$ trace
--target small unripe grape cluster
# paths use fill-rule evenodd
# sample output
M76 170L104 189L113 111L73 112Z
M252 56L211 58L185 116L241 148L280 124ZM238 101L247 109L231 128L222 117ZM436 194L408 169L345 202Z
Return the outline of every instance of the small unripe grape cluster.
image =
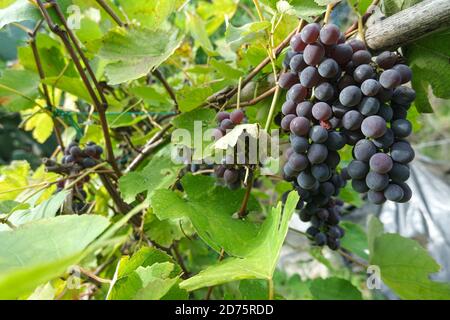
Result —
M225 157L223 160L223 164L215 166L214 171L216 177L221 178L230 189L236 189L240 188L245 178L246 170L244 166L235 163L236 156L231 161L229 157ZM224 136L237 125L242 124L246 119L244 111L240 109L238 109L231 112L231 113L224 111L219 112L216 117L219 127L215 129L213 135L216 141Z
M304 221L310 221L312 225L308 232L318 245L326 244L332 249L339 249L339 241L344 232L339 226L341 202L335 198L348 179L353 179L352 184L356 191L369 192L368 199L379 204L386 199L404 202L409 200L411 192L405 181L408 162L413 159L414 153L408 142L404 140L411 132L411 124L406 119L407 111L415 97L415 92L404 84L411 80L412 74L410 68L401 63L397 53L385 52L374 59L362 41L354 40L347 42L337 26L329 23L322 27L316 22L305 26L300 33L292 38L284 63L287 72L280 76L279 85L287 90L286 101L282 107L281 129L290 133L291 150L288 154L289 158L284 168L284 177L293 183L305 205L300 212L300 218ZM355 146L354 154L356 161L339 173L337 169L340 162L339 150L346 145Z

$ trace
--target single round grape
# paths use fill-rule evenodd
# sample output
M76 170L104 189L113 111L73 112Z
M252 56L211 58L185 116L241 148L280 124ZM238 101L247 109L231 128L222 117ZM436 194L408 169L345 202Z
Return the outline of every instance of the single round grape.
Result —
M406 183L402 182L398 182L400 183L396 183L403 189L404 195L404 197L398 202L402 203L405 203L409 201L412 197L412 191L409 186Z
M342 90L339 96L339 100L341 104L348 107L352 107L355 106L360 103L360 102L362 98L362 93L359 87L352 85L347 87Z
M317 125L312 127L309 133L309 136L312 141L317 143L321 143L325 142L328 138L328 132L326 129L319 125Z
M373 171L382 174L388 173L392 168L393 166L393 162L390 156L384 153L377 153L371 157L369 162L370 168Z
M322 163L323 164L319 164L312 166L311 171L312 175L320 182L324 182L328 180L331 176L331 171L329 167L326 164Z
M229 119L225 119L221 122L220 127L220 128L223 132L227 132L225 131L230 130L234 128L234 123Z
M291 70L291 71L299 73L307 67L307 65L303 58L303 55L301 54L297 54L291 58L289 66Z
M332 24L327 24L323 26L323 27L320 31L320 41L325 45L333 45L337 44L338 41L340 36L340 31L338 27L336 25Z
M312 118L312 113L313 103L309 101L304 101L300 103L299 103L296 108L296 112L297 116L304 117L310 119Z
M295 136L291 138L291 145L293 150L298 153L304 153L308 150L309 146L309 143L307 138L302 137L294 135Z
M91 146L87 146L84 150L84 153L88 156L93 158L97 158L97 150L95 145L89 145ZM78 158L82 153L81 148ZM72 150L71 151L72 153Z
M223 176L224 180L227 184L233 184L237 182L239 178L239 171L238 171L234 169L226 169Z
M320 232L314 236L315 244L318 246L324 246L327 242L327 238L325 234Z
M300 81L301 85L307 88L311 88L317 85L320 79L319 73L316 67L312 66L307 66L300 74Z
M292 101L291 100L287 100L282 106L281 110L284 116L285 115L292 114L296 114L296 110L297 104L296 104Z
M352 182L352 187L356 192L360 193L364 193L370 190L366 183L365 179L353 179Z
M389 186L385 189L384 194L385 198L391 201L398 202L402 200L404 196L404 192L402 188L399 185L395 184L389 184Z
M353 52L356 52L361 50L365 50L367 49L363 41L357 39L353 39L348 42L348 43L352 48Z
M372 55L366 50L360 50L356 52L354 52L352 58L352 62L353 62L355 67L365 64L369 64L372 60Z
M64 164L70 164L75 162L75 157L74 157L71 155L67 155L63 157L62 162Z
M389 176L386 174L380 174L372 171L367 174L366 179L366 183L369 188L370 189L376 191L381 191L385 189L388 186L389 182Z
M305 171L303 171L298 175L297 182L300 187L304 189L309 190L313 188L317 181L312 174L309 173Z
M404 84L412 80L412 70L407 66L403 64L397 64L399 65L395 65L392 69L397 71L400 73L401 77L401 83Z
M316 87L315 86L314 95L318 100L323 101L329 101L333 98L335 94L335 90L331 84L327 82L323 82Z
M286 178L293 178L297 176L298 175L298 171L291 167L290 163L286 163L283 168L284 178L287 180Z
M223 178L224 174L226 170L226 167L223 165L217 165L214 169L214 174L219 178Z
M378 114L380 116L387 122L390 122L393 118L394 111L393 110L390 106L386 104L382 104L379 109Z
M102 155L104 151L102 147L98 145L95 145L96 153L96 158L98 158Z
M352 85L356 85L357 84L354 80L353 77L348 74L345 74L339 79L338 84L338 89L341 91L345 88Z
M305 49L303 55L304 60L308 65L313 66L317 65L321 61L325 54L325 50L323 46L321 44L317 43L312 43L314 44L308 44Z
M379 205L380 205L386 202L386 199L383 192L371 190L369 190L367 195L368 197L368 201L374 204Z
M216 116L216 121L217 119L218 123L221 123L223 120L228 119L230 118L230 114L228 112L220 111L222 112L218 112Z
M345 129L350 130L356 130L360 128L364 118L361 113L355 110L350 110L349 112L345 113L345 114L342 119L342 124Z
M342 127L342 123L340 118L334 117L332 117L332 118L328 120L329 124L330 124L332 129L342 128L340 127Z
M304 42L303 41L300 34L297 34L293 36L290 41L290 46L293 51L297 53L303 52L306 46L306 43Z
M396 53L395 52L385 51L381 53L376 57L375 61L380 67L384 69L388 69L392 68L395 64L398 58Z
M82 163L83 168L91 168L95 166L96 165L96 161L94 159L90 158L83 158Z
M298 83L299 83L299 78L297 73L293 72L286 72L281 75L279 79L279 86L284 89L288 90L289 89L294 85Z
M375 73L372 67L373 66L371 66L367 64L363 64L356 67L356 68L353 74L353 76L354 80L358 83L362 83L366 80L371 79L375 77Z
M298 172L305 170L308 167L309 163L307 157L301 154L294 152L289 158L288 162L291 168Z
M290 64L291 60L297 53L291 50L288 50L283 61L283 67L287 69L290 68Z
M291 122L297 116L290 114L289 114L282 119L281 124L281 128L286 131L288 131L290 130L290 126Z
M315 23L310 23L303 28L300 33L301 37L304 43L311 44L315 42L316 42L319 36L321 28L319 24Z
M350 107L343 106L339 101L336 101L332 106L332 110L335 117L342 118L345 114L347 112L351 110Z
M321 194L327 197L330 197L334 195L336 191L336 189L334 185L330 182L325 182L321 184L320 189ZM328 219L328 214L327 217Z
M363 98L358 108L361 114L365 115L363 116L367 116L376 115L380 109L380 105L379 100L373 97L366 97L364 98Z
M415 100L416 96L416 95L415 91L411 88L404 86L400 86L395 89L392 96L392 101L393 101L398 104L401 105L405 106L410 104Z
M378 138L384 135L387 129L386 125L386 121L378 115L373 115L375 116L369 116L368 118L364 119L361 125L361 130L363 134L367 137L372 138Z
M243 111L239 109L240 110L234 110L230 115L230 119L235 125L239 124L244 120L245 116L244 112Z
M328 229L328 235L331 237L337 239L335 238L340 238L342 237L340 229L336 226L333 226Z
M349 145L353 146L360 140L365 138L363 134L362 134L360 130L351 131L347 130L344 131L344 132L346 136L347 142Z
M340 241L341 240L329 237L328 237L327 241L327 245L331 251L332 250L335 251L339 249L340 247Z
M414 159L415 155L415 153L413 149L409 143L405 141L400 141L393 144L391 150L391 156L394 161L404 164L406 164L410 162Z
M346 73L346 74L351 75L353 74L356 68L355 63L354 65L353 61L348 62L345 66L344 69ZM352 78L353 80L353 77Z
M332 115L332 110L330 106L327 103L323 102L319 102L313 105L312 112L313 117L317 120L323 120L321 121L328 120Z
M328 216L327 222L328 224L333 226L334 225L338 225L341 219L338 210L335 208L330 208L328 209L329 213L329 218Z
M348 173L352 179L362 179L368 174L369 170L369 165L365 162L357 160L352 160L349 164L347 168Z
M334 60L329 58L324 60L320 63L320 64L318 68L318 74L323 77L326 78L333 78L337 75L339 74L340 70L338 63Z
M325 161L325 162L331 169L335 169L339 164L341 159L339 153L333 150L329 150L327 158Z
M406 119L407 117L407 109L405 107L397 106L394 108L393 109L393 115L392 120L402 119Z
M316 228L311 226L312 227L309 227L306 231L306 233L312 237L316 237L314 236L320 232L320 230Z
M328 219L329 214L328 210L324 209L325 208L321 208L316 212L315 216L316 215L320 220L325 221ZM327 198L326 196L322 195L323 196L325 197L323 198Z
M341 176L344 180L349 181L347 180L351 180L351 178L349 174L348 175L348 171L347 167L346 167L342 169L341 172Z
M340 188L344 187L344 186L346 182L339 174L335 173L332 177L330 181L334 184L336 188Z
M395 140L394 134L392 130L389 128L387 128L386 133L381 137L373 140L373 142L377 148L380 148L387 149L391 147Z
M313 143L310 147L307 154L309 160L311 164L319 164L324 162L327 158L328 154L328 150L325 145L321 144Z
M393 89L386 89L382 87L381 88L376 96L380 101L381 102L387 102L392 99L393 93Z
M391 69L387 70L386 70L381 73L379 81L382 86L387 89L393 89L397 87L401 84L401 76L399 72L395 70Z
M394 182L404 182L408 180L410 176L410 169L408 165L403 164L394 162L393 166L389 174L390 179Z
M381 88L381 85L377 80L373 79L366 79L361 85L361 90L364 95L372 97L377 95Z
M82 152L81 148L77 146L74 146L69 149L69 151L70 155L74 157L74 158L78 158L81 157L83 152ZM93 150L95 151L95 149ZM95 152L93 153L95 154Z
M346 142L346 138L344 134L340 132L335 131L331 131L333 132L328 133L328 138L325 143L325 144L329 150L336 151L340 150L345 146Z
M330 57L336 61L339 65L344 66L351 60L353 54L353 50L351 46L347 44L343 43L345 44L339 44L333 47L330 53L329 57Z
M411 122L405 119L398 119L391 123L391 129L393 130L395 137L399 138L403 138L407 137L411 134L412 130L412 126Z
M361 161L368 162L373 155L377 152L377 149L373 142L367 139L364 139L357 142L353 150L353 154L355 158L356 159Z
M309 131L310 127L310 123L308 119L303 117L296 117L291 121L290 126L290 131L295 134L299 136L303 136L307 134Z
M298 104L299 103L303 101L306 97L308 92L307 88L306 88L300 84L296 84L292 86L287 93L287 99L292 101Z

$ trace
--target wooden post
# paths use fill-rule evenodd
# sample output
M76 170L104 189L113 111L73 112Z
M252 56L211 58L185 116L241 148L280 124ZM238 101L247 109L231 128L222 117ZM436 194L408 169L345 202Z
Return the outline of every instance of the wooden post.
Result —
M450 0L424 0L416 5L401 11L370 26L366 29L365 37L368 47L373 50L377 50L394 49L409 43L439 29L450 26Z

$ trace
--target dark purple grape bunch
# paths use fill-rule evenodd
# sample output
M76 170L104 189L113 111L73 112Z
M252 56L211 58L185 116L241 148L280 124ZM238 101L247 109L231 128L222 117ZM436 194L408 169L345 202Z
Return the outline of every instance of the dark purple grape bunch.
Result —
M407 119L407 114L416 95L413 89L404 85L412 79L412 70L403 63L401 56L394 52L384 51L374 59L361 42L354 40L353 45L355 53L345 73L346 83L340 93L338 107L342 115L342 124L347 136L349 144L353 145L353 155L354 159L347 168L347 178L352 180L352 186L357 192L367 194L368 201L375 204L382 204L388 200L401 203L408 202L412 196L412 192L406 181L410 175L409 163L414 159L415 153L411 145L406 139L412 132L412 124Z
M223 180L230 189L237 189L241 187L246 175L246 169L244 165L235 163L236 156L231 161L229 157L225 157L220 165L215 165L214 170L215 176ZM224 136L236 126L245 122L246 118L244 111L238 108L230 113L225 111L219 112L216 117L219 127L215 129L213 134L216 141Z
M316 245L322 246L326 245L333 250L337 250L340 246L340 238L344 236L344 231L339 225L343 203L337 198L341 190L347 183L338 171L340 160L339 150L346 145L346 136L340 129L341 121L333 115L333 110L330 103L338 97L337 81L342 73L342 62L340 55L352 49L344 44L345 38L336 26L330 24L321 28L319 24L308 24L301 33L294 36L291 41L291 47L284 64L289 70L280 77L279 83L282 88L287 89L286 101L282 107L282 115L281 126L283 130L290 133L291 148L287 152L288 160L283 169L285 179L292 182L301 199L297 207L301 221L312 223L307 233L314 241Z
M93 142L88 142L83 150L77 142L72 142L66 149L63 157L61 161L63 165L77 165L84 169L91 168L98 164L100 160L103 153L103 148Z

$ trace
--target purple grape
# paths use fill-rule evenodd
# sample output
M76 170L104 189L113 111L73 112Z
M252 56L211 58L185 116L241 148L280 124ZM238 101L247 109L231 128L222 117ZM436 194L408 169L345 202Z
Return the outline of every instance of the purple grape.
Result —
M290 114L289 114L282 119L281 124L281 128L286 131L288 131L290 130L290 126L291 122L297 116Z
M407 66L403 64L397 64L399 65L395 65L392 69L398 71L401 76L401 83L404 84L412 80L412 70Z
M396 138L405 138L409 136L412 132L412 126L411 122L405 119L398 119L391 123L391 128Z
M297 54L291 58L289 66L291 70L298 73L305 69L307 66L306 62L304 61L303 56L302 54Z
M288 163L292 169L293 169L298 172L305 170L309 165L308 158L305 156L301 154L294 152L289 158Z
M394 161L402 164L406 164L410 162L414 159L415 155L415 153L413 149L409 143L405 141L401 141L394 143L391 148L391 156Z
M333 45L337 44L338 41L340 36L340 31L338 27L336 25L332 24L327 24L323 26L323 27L320 31L320 41L325 45Z
M297 116L304 117L310 119L312 118L312 112L313 104L309 101L304 101L300 103L299 103L296 108L296 112Z
M356 68L353 74L353 77L357 83L363 83L365 80L372 79L375 77L375 73L373 69L370 65L366 64L362 64L357 67Z
M313 143L310 147L307 154L309 160L311 164L318 164L323 163L326 159L328 155L328 150L325 145L321 144Z
M339 65L344 66L351 60L353 54L353 50L351 46L347 44L339 44L335 46L334 45L330 53L329 57L333 58Z
M341 104L348 107L352 107L355 106L360 103L360 102L362 98L362 93L359 87L352 85L347 87L342 90L339 96L339 100Z
M362 50L366 50L366 48L365 44L361 40L353 39L348 42L348 43L352 48L353 52L356 52Z
M280 87L287 90L291 88L294 85L298 83L299 83L299 78L297 74L298 73L291 72L287 72L283 74L282 74L279 79L279 83Z
M392 101L393 101L398 104L404 106L409 105L415 100L416 96L416 95L415 91L411 88L404 86L400 86L394 90L392 97Z
M363 64L368 64L371 62L372 56L367 50L360 50L356 52L355 52L352 57L352 61L356 67Z
M306 42L305 44L302 39L300 34L296 34L291 38L290 45L292 50L297 53L303 52L306 46Z
M355 110L351 110L344 115L342 119L342 124L344 128L351 131L356 130L360 128L364 118L362 114L359 112Z
M308 65L313 66L317 65L321 61L325 54L325 50L323 46L321 44L317 43L311 43L313 44L308 44L305 49L303 55L303 57L305 61Z
M396 184L389 184L389 186L385 189L384 194L385 198L391 201L397 202L401 201L404 197L405 196L403 188Z
M304 153L308 150L309 146L309 143L307 138L294 135L290 138L292 148L295 152L300 153Z
M292 101L288 100L282 105L282 111L283 115L294 114L296 113L296 109L297 105Z
M387 129L386 125L386 121L378 115L374 115L364 119L361 125L361 130L364 135L369 138L378 138L384 135Z
M292 101L298 104L299 103L303 101L306 97L308 93L308 89L300 84L296 84L292 86L287 93L287 99Z
M320 77L319 73L316 67L311 66L307 66L300 74L300 81L301 85L307 88L311 88L315 86L319 83Z
M384 51L376 57L375 61L380 67L384 69L388 69L392 68L395 64L397 60L397 54L394 52Z
M364 95L369 96L376 96L380 90L381 89L381 85L380 84L377 80L371 79L366 79L361 85L361 90Z
M316 87L315 86L314 95L318 100L323 101L328 101L332 100L335 94L335 90L331 84L327 82L323 82Z
M309 133L309 136L312 141L316 143L321 143L325 142L328 138L328 132L326 129L319 125L317 125L312 127Z
M349 164L347 168L348 173L352 179L363 179L368 174L369 170L369 165L365 162L357 160L352 160Z
M381 73L379 81L382 86L387 89L393 89L400 85L401 83L401 76L399 72L395 70L391 69L387 70L386 70Z
M310 123L308 119L303 117L295 117L290 123L290 128L291 132L299 136L303 136L307 134L309 131L310 127Z
M366 183L369 188L370 189L376 191L382 191L388 186L389 182L389 176L386 174L380 174L372 171L367 174L366 179Z
M395 182L404 182L408 180L410 176L410 169L408 165L403 164L394 162L393 166L389 174L390 179Z
M244 120L245 116L244 112L241 110L234 110L230 115L230 119L235 125L239 124Z
M367 139L364 139L357 142L353 150L353 154L355 158L356 159L362 161L368 162L373 155L377 152L377 149L373 142Z
M338 63L334 60L329 58L321 62L318 68L318 74L323 77L326 78L333 78L339 74L340 70Z
M369 190L367 195L368 197L369 202L374 203L372 204L380 205L386 202L386 199L383 192L376 191L372 190Z
M362 115L367 116L375 115L378 113L380 106L379 100L373 97L366 97L364 98L363 98L358 108L358 109Z
M327 103L323 102L319 102L313 105L312 112L313 117L317 120L321 120L323 121L327 120L331 117L332 113L332 109L331 108Z
M319 24L315 23L311 23L311 24L306 25L302 30L300 34L303 42L309 44L316 42L319 36L320 32L321 29Z
M370 168L373 171L381 174L385 174L389 172L392 168L393 166L393 162L390 156L384 153L377 153L371 157L369 162Z

